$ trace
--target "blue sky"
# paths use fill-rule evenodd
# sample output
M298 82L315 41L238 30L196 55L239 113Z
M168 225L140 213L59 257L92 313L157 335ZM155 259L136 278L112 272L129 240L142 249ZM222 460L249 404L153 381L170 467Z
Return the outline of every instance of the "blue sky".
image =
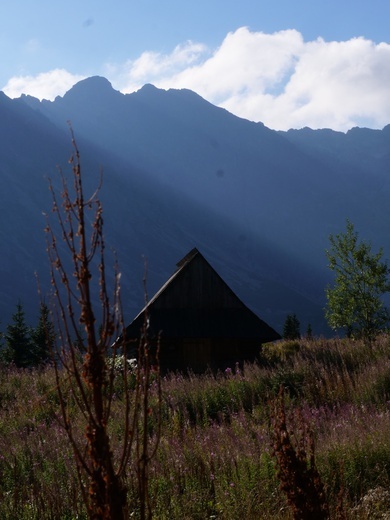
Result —
M149 82L161 88L190 88L213 103L250 120L261 121L271 128L284 129L308 126L315 128L327 127L344 131L354 126L381 128L390 122L390 2L386 0L223 0L158 0L37 0L2 0L0 7L0 87L9 97L18 97L21 92L48 99L64 94L74 83L88 76L101 75L110 80L114 88L129 94Z

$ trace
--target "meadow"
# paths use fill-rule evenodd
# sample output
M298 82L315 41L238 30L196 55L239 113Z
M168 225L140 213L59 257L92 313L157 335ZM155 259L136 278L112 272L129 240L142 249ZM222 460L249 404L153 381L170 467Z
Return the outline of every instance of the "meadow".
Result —
M293 518L285 493L281 488L280 469L275 452L275 420L277 397L283 387L286 418L292 441L298 447L304 445L309 431L313 433L315 464L323 483L331 519L382 519L390 516L390 337L383 335L370 345L348 339L325 339L286 341L263 346L259 363L242 367L234 366L218 374L168 374L162 378L161 431L152 412L148 426L150 439L159 437L158 451L149 466L149 485L153 518L189 520L286 519ZM62 424L54 371L50 366L38 369L19 369L0 367L0 518L4 520L73 520L86 518L72 451ZM115 389L110 430L114 455L123 435L123 388L119 377ZM129 518L139 519L137 468L133 456L125 473L128 490ZM68 412L77 435L83 436L79 413L70 401ZM153 381L150 391L152 408L157 405L157 386Z

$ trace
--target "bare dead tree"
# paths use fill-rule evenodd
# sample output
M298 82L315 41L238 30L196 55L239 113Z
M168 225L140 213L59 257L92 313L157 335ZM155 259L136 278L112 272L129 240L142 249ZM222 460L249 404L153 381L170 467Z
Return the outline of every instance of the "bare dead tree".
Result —
M128 518L127 488L125 482L126 469L130 461L135 462L139 484L139 507L142 520L152 517L148 488L147 468L151 458L155 455L157 443L151 447L145 422L149 412L150 368L148 355L147 326L146 322L142 341L138 348L139 356L135 388L130 391L127 362L119 375L107 360L110 355L115 358L119 349L126 360L126 330L124 324L120 294L120 273L115 262L113 286L109 292L106 272L102 209L98 195L101 183L95 193L88 199L84 198L79 151L71 128L73 153L69 161L72 171L73 186L69 186L64 174L60 169L61 188L60 201L50 180L49 186L53 201L52 211L56 216L54 225L47 216L47 249L51 267L51 282L55 296L54 314L58 329L57 343L53 351L53 355L58 392L64 425L74 452L82 495L90 520ZM115 377L124 377L124 417L121 454L115 458L112 451L109 430ZM84 423L84 431L75 426L68 405L70 398L79 411ZM98 293L98 317L95 313L92 293L95 288ZM157 380L160 385L159 371L157 366ZM115 341L120 336L121 342Z

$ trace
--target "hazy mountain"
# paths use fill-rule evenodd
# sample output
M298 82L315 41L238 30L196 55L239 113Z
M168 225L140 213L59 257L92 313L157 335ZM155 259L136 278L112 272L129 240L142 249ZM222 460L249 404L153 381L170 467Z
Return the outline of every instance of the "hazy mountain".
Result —
M104 206L107 242L116 249L124 274L123 291L129 320L142 303L143 254L148 260L148 287L151 295L174 270L176 262L194 246L198 248L244 301L266 321L280 331L287 313L296 312L304 329L310 321L316 334L323 331L324 288L329 278L324 251L328 244L328 235L344 229L346 218L350 218L364 237L389 250L387 223L388 216L390 127L377 131L356 128L345 134L328 130L275 132L262 125L246 121L210 104L193 92L186 90L160 90L148 84L136 93L124 95L114 90L105 78L94 77L78 83L64 97L42 102L28 96L12 101L0 92L0 175L3 216L0 225L4 257L0 265L0 319L5 324L20 297L31 316L36 314L34 271L47 273L42 211L48 211L51 203L45 175L56 179L56 164L66 170L71 147L67 121L71 121L80 151L87 188L91 192L98 182L101 167L104 179L101 195Z

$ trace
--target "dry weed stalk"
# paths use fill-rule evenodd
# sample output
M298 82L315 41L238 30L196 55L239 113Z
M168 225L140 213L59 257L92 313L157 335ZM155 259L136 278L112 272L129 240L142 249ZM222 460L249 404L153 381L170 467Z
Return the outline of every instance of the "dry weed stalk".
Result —
M56 217L57 233L48 218L47 233L47 247L51 268L51 282L54 290L55 304L54 311L58 328L58 336L54 354L57 385L64 425L74 452L81 490L90 520L123 519L128 517L127 490L125 483L126 468L130 460L135 460L139 483L141 519L151 518L152 514L149 504L147 469L150 458L155 454L156 446L150 449L145 424L149 409L150 369L148 358L148 349L146 324L142 343L139 347L139 360L134 391L129 391L127 363L119 376L115 371L113 363L107 364L108 355L117 356L119 347L112 346L116 338L126 336L120 297L120 274L116 264L115 269L111 303L107 286L103 229L102 207L98 197L100 185L91 198L84 200L79 151L71 128L73 153L69 161L72 167L73 189L69 187L61 170L62 191L60 204L50 181L50 189L53 200L53 212ZM120 456L114 457L108 429L114 392L114 377L124 377L124 421ZM78 409L85 425L85 431L81 432L80 427L75 425L69 401ZM99 296L99 323L95 314L92 291L97 285ZM120 344L121 352L126 358L126 341Z
M277 475L280 482L280 488L287 495L287 500L295 520L324 520L330 518L328 503L323 484L315 463L313 433L298 412L296 429L291 433L287 427L283 387L281 387L275 403L272 420L273 434L273 454L276 459L278 470ZM291 440L295 436L295 443ZM300 430L297 436L296 430Z

